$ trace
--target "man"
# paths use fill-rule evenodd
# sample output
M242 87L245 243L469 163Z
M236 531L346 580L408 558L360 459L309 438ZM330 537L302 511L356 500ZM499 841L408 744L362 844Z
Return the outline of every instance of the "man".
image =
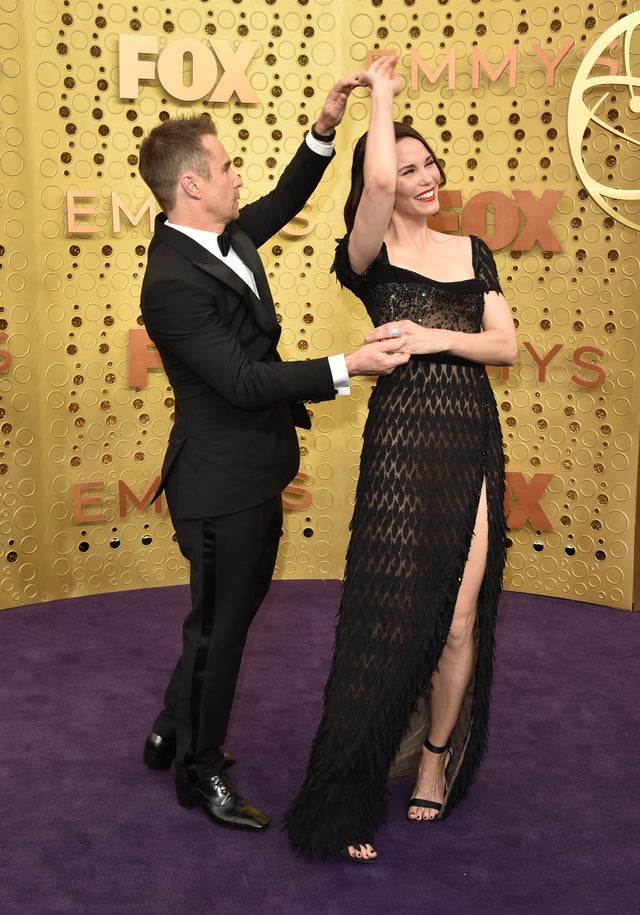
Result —
M151 131L140 147L140 172L163 211L157 218L141 292L141 308L147 331L157 347L175 396L175 418L163 466L159 492L164 491L180 548L190 564L191 609L183 625L183 650L165 693L165 707L158 716L145 743L144 760L151 768L169 768L175 756L177 799L184 808L200 807L216 824L260 832L270 823L267 817L244 799L225 769L234 760L222 751L248 628L269 587L282 529L282 491L298 471L299 449L294 423L310 427L303 401L329 400L356 374L386 374L409 358L399 352L402 340L388 340L365 346L349 355L284 363L276 352L280 331L265 273L257 249L300 211L320 180L332 156L335 128L342 121L349 93L360 81L356 75L340 80L329 93L318 119L270 194L239 209L239 190L242 184L207 115L166 120Z

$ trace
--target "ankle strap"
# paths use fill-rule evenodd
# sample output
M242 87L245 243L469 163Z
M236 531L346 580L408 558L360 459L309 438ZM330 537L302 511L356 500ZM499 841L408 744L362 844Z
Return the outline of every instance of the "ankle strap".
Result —
M431 743L427 737L424 742L424 746L431 752L435 754L442 754L451 747L451 743L450 738L444 746L436 746Z

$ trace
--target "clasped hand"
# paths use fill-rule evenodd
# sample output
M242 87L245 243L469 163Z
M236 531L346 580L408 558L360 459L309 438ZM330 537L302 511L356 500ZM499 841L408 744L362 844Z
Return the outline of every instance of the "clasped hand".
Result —
M366 336L366 344L387 339L399 339L403 341L401 351L412 355L417 354L430 354L448 351L451 332L445 329L426 327L409 320L403 319L398 321L387 323L376 327Z
M358 79L360 85L373 89L377 85L381 86L386 83L391 87L394 96L400 93L401 87L401 80L399 74L395 73L395 67L398 61L398 54L392 54L390 55L385 55L375 58L368 69L355 75Z
M400 75L393 73L399 57L395 54L377 57L366 71L357 71L339 80L328 93L321 112L315 123L318 132L328 134L340 124L344 116L348 98L354 88L365 87L372 89L375 83L387 82L391 84L394 96L400 92Z

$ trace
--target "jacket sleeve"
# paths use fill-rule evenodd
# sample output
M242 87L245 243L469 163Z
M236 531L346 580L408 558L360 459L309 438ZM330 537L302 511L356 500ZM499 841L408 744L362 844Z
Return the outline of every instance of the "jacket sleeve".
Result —
M268 194L247 205L241 209L237 224L251 238L257 249L300 212L322 178L335 153L331 156L326 156L313 152L304 140L293 158L283 171L275 188Z
M300 400L329 400L336 397L328 358L320 358L290 362L277 361L275 351L258 332L253 346L250 342L242 346L221 320L212 297L212 291L196 281L178 273L163 271L162 275L147 283L143 301L143 317L148 333L158 349L166 371L174 387L179 387L184 397L202 395L204 384L236 408L249 410ZM171 321L166 320L169 313L173 316Z

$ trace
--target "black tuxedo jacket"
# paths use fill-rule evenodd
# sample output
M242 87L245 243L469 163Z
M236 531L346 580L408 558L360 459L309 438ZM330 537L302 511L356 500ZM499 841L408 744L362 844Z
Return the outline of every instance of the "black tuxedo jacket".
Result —
M161 493L168 473L177 473L177 503L170 508L181 518L190 519L225 514L254 506L280 493L295 475L299 464L299 447L291 410L304 410L299 401L329 400L336 396L327 358L282 363L276 349L281 333L264 269L257 249L300 211L320 180L331 158L313 153L304 141L272 192L241 209L238 220L229 226L233 248L255 275L259 298L230 268L189 237L165 224L166 216L158 215L141 292L141 311L147 331L158 350L175 397L175 419L162 469Z

